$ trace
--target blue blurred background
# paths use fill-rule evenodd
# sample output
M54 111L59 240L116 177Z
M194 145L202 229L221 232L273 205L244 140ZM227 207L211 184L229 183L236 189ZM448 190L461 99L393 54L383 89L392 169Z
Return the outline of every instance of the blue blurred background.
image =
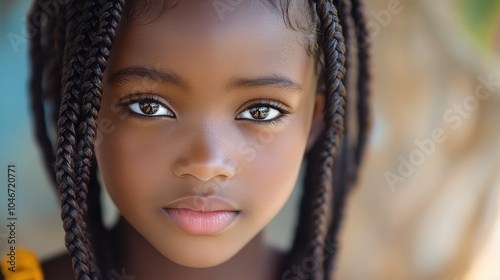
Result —
M16 165L17 181L16 190L16 215L18 219L16 231L16 243L23 247L35 249L42 256L53 254L61 249L63 235L61 229L61 224L58 219L59 212L57 199L51 188L43 168L39 153L35 145L31 122L32 118L29 106L28 95L28 43L25 31L25 16L31 1L1 1L0 7L0 79L2 102L0 102L0 162L2 170L0 174L1 187L0 196L1 217L0 236L0 252L6 252L7 244L6 240L7 228L2 224L6 223L7 201L7 165L12 163Z

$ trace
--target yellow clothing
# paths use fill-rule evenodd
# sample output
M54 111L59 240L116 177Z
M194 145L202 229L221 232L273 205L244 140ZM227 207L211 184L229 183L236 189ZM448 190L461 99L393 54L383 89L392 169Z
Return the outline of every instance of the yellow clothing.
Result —
M11 259L10 255L6 255L3 259L1 263L1 271L3 275L5 280L44 280L43 274L40 263L35 255L30 251L17 249L15 256L15 263L10 263Z

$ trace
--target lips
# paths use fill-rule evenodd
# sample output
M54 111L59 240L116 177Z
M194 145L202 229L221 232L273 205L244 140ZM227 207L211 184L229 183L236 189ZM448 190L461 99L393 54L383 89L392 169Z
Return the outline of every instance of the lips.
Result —
M187 233L195 235L214 235L222 232L226 229L237 219L239 212L236 208L227 201L219 197L212 197L191 196L178 199L163 208L163 209L167 216L178 228Z

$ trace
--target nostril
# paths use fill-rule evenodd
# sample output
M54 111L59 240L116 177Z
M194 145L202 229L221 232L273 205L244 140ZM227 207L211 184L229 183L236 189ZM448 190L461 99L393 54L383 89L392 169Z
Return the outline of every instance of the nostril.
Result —
M210 182L210 180L212 185L218 180L232 178L235 174L235 165L229 162L225 161L211 160L213 161L201 161L189 160L185 158L184 159L180 159L174 163L173 172L176 176L181 177L194 177L201 181L206 182Z

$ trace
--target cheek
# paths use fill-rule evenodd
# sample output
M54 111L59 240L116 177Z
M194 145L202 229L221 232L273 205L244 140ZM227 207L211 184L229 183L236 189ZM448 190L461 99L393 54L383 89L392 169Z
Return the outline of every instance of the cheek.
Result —
M264 226L280 211L292 193L298 177L305 149L309 127L307 114L290 119L285 129L279 131L268 133L262 133L257 136L253 145L255 153L255 157L247 157L243 166L242 164L241 172L245 177L243 180L250 182L245 190L245 194L241 196L248 202L252 204L249 214L253 216L260 223ZM244 172L244 167L249 172Z
M134 209L138 210L144 208L145 202L151 203L155 204L159 197L161 197L167 189L165 176L169 170L167 161L168 157L159 156L168 153L168 145L161 145L160 141L160 137L151 131L130 129L120 124L119 120L114 121L116 125L113 132L103 135L102 140L96 148L96 156L101 177L111 198L122 213L133 212L128 210Z

